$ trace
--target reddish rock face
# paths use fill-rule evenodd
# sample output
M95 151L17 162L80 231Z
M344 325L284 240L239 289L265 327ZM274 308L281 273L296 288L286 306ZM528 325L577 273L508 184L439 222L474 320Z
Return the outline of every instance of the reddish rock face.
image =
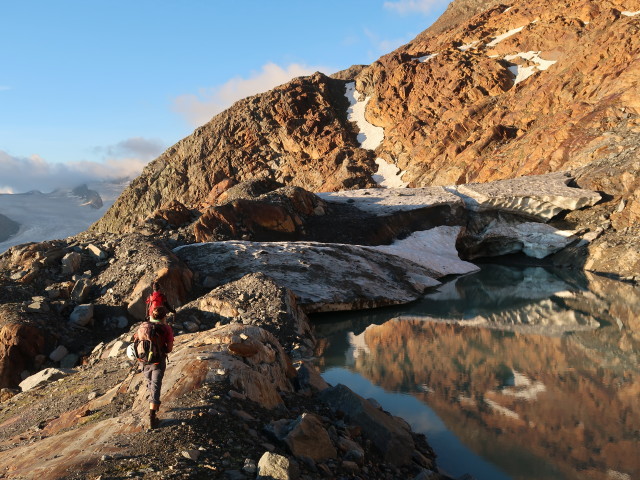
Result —
M204 203L205 205L210 206L216 205L219 200L223 202L223 195L228 189L232 187L238 183L237 181L231 178L226 178L214 185L214 186L207 196Z
M165 222L169 225L175 227L189 224L193 220L193 216L190 210L184 205L178 201L173 200L163 205L150 216L148 220L155 222Z
M34 326L16 323L8 323L1 328L0 333L0 388L16 388L21 380L21 373L26 369L32 368L36 356L44 353L45 340L41 331Z

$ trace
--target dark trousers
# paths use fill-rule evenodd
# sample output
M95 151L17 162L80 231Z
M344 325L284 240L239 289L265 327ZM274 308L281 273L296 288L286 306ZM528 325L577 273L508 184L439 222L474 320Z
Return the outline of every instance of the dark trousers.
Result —
M147 383L147 389L149 393L149 402L159 405L160 403L160 397L162 382L166 368L166 362L164 361L158 364L148 364L143 367L143 373Z

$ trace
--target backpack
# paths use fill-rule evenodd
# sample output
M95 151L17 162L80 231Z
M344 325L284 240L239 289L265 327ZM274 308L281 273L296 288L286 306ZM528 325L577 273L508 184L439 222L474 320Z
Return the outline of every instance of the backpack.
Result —
M156 364L162 361L166 355L164 351L164 344L162 332L163 326L160 324L155 324L151 322L144 322L139 327L135 336L134 345L134 352L137 359L144 364Z
M165 295L158 291L154 291L148 298L146 302L148 304L147 313L147 317L151 317L154 310L159 307L163 307L166 300Z

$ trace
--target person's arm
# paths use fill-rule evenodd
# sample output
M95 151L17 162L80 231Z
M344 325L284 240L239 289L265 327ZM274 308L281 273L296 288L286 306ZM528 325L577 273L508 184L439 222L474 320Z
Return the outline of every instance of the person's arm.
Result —
M167 310L175 315L176 312L168 302L166 295L163 294L163 305Z

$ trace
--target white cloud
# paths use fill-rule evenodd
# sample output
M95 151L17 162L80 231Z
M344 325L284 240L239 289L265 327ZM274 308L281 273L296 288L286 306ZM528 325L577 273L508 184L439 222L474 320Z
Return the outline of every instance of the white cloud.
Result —
M240 99L267 91L290 80L295 77L309 75L317 71L327 70L322 67L316 67L297 64L291 64L283 68L273 63L268 63L258 72L253 72L249 78L236 77L219 86L200 89L198 94L187 94L177 97L174 101L174 110L181 114L194 126L199 126L211 120L213 116L221 112Z
M108 158L114 158L131 156L149 161L155 158L161 154L165 148L164 144L158 140L151 140L140 137L134 137L122 141L114 145L103 147L97 147L93 150L97 153L105 155Z
M394 11L400 14L420 13L425 14L430 14L434 12L434 10L444 7L450 3L450 0L400 0L396 1L384 1L384 8Z
M3 175L0 179L0 193L21 193L33 190L39 190L43 192L49 192L59 188L74 188L84 183L125 178L133 178L139 175L144 167L151 159L156 157L163 149L159 142L138 137L125 140L113 146L97 147L95 152L102 152L105 156L104 161L84 161L60 163L49 162L38 155L33 155L29 157L15 157L0 149L0 171Z

